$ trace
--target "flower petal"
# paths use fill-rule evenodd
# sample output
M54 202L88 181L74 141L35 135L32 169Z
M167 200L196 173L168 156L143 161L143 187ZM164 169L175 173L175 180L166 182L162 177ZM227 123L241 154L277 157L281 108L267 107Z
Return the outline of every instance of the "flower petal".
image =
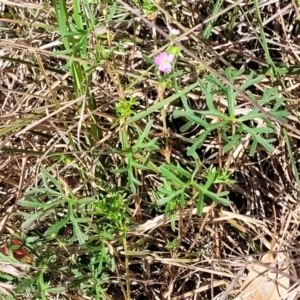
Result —
M159 71L166 73L169 73L171 70L171 64L169 63L164 63L160 65L159 66Z
M173 61L175 57L173 54L169 54L167 60L168 58L168 62L171 62L169 63L173 62Z
M155 56L154 62L158 67L162 62L162 60L159 54L156 58Z
M162 59L167 59L168 55L166 52L162 52L161 51L160 56Z
M154 63L159 66L160 64L164 62L164 61L168 59L168 54L164 52L162 52L154 59Z
M168 24L167 25L167 26L169 30L170 35L174 35L175 36L179 35L180 31L174 28Z

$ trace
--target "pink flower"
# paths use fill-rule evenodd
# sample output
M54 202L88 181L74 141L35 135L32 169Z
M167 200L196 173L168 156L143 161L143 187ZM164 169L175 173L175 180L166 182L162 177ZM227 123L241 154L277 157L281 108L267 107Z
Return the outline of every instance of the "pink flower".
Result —
M172 67L171 63L172 63L175 57L173 54L169 54L165 52L161 52L154 60L154 62L158 67L159 71L166 73L168 73L171 71Z

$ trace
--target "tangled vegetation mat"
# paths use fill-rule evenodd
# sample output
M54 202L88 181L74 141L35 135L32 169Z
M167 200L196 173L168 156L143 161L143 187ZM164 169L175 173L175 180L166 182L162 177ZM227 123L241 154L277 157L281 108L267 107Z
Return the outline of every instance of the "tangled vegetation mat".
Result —
M283 1L165 0L48 0L36 2L21 0L0 0L0 292L0 299L66 299L75 300L98 299L112 300L247 299L299 299L299 186L300 130L299 121L300 49L299 45L300 3L295 0Z

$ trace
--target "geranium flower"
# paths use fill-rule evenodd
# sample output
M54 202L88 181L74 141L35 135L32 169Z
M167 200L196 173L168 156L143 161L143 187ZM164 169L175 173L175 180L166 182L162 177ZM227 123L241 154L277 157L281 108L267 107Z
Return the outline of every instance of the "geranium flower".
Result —
M154 60L154 62L158 67L159 71L163 72L164 73L168 73L171 71L172 67L171 63L172 63L175 57L173 54L169 54L165 52L161 52Z
M172 37L177 37L175 36L179 35L180 31L174 28L168 24L167 25L167 26L169 30L169 32Z

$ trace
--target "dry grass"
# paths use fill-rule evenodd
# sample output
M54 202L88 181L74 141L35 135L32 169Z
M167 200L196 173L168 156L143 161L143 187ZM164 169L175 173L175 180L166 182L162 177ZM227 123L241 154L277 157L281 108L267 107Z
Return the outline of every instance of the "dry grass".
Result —
M26 1L2 0L0 23L0 174L0 231L3 242L14 234L24 234L24 241L29 238L26 246L35 257L31 270L22 270L38 282L37 271L42 269L43 250L51 257L56 254L58 270L47 269L45 280L50 285L63 287L56 299L238 299L252 292L242 284L252 276L259 280L271 278L281 289L280 299L299 299L299 204L299 83L299 37L298 26L300 14L296 1L261 1L257 9L253 2L241 1L224 3L213 12L211 1L190 1L182 3L164 2L159 5L151 1L157 12L149 16L153 27L130 14L120 1L116 1L116 11L108 23L104 24L113 8L113 3L91 3L97 25L87 36L86 56L79 50L73 55L66 52L54 53L65 49L58 27L54 9L50 3L31 4ZM193 124L186 133L179 130L186 122L185 118L167 118L169 133L165 132L163 113L169 117L175 111L183 108L181 97L163 110L155 110L151 115L153 124L147 140L157 138L157 149L148 156L153 165L146 170L136 169L135 175L143 185L137 185L135 194L128 186L127 173L113 173L114 170L126 168L127 156L123 152L121 137L126 136L128 145L134 146L139 138L138 131L144 131L151 117L146 116L127 126L130 115L120 119L120 100L135 96L139 103L130 106L135 114L146 110L160 101L161 88L150 60L170 42L158 32L160 28L166 32L165 18L182 30L177 40L199 60L194 59L185 52L178 61L177 87L182 90L208 74L210 68L228 79L223 72L226 67L236 70L245 69L244 73L236 78L233 84L237 89L251 77L251 71L263 79L249 88L258 101L270 88L276 88L284 99L279 109L288 111L287 117L279 122L271 121L277 130L263 137L275 138L273 151L267 151L259 144L253 157L248 154L253 140L245 133L237 146L224 154L225 138L220 132L209 134L197 152L201 160L201 169L195 174L198 182L205 182L207 169L212 165L223 172L227 171L235 182L232 186L216 182L210 187L213 193L229 192L230 206L223 206L206 199L201 217L196 212L196 190L187 190L184 208L177 205L173 215L156 205L154 195L163 182L160 166L170 159L172 166L179 164L192 174L195 169L195 160L187 154L188 149L204 130L200 124ZM70 222L52 239L44 234L70 207L65 204L48 211L25 227L25 213L37 213L37 209L19 205L25 194L35 187L42 187L41 168L48 169L49 173L58 180L66 197L73 194L76 198L93 197L98 201L126 193L124 205L129 216L114 232L107 230L111 238L99 236L112 219L107 215L102 215L95 209L89 211L80 206L80 216L89 218L85 232L89 237L86 242L60 245L59 241L71 239L75 230ZM115 268L107 260L104 268L105 276L79 284L78 278L92 275L91 259L102 253L95 250L101 239L114 260ZM0 291L8 295L14 285L16 299L43 299L32 282L22 290L14 272L11 278L1 277ZM206 96L198 88L186 93L187 104L196 111L207 110ZM247 116L253 107L244 94L238 94L236 102L236 115ZM227 97L221 89L213 98L219 112L228 113ZM75 83L74 70L63 67L69 62L83 71L82 87ZM165 99L178 92L172 82L163 90ZM246 122L249 127L257 128L265 126L263 118ZM146 150L135 157L140 164L145 165ZM217 116L207 116L208 123L217 124L220 120ZM1 273L17 270L11 261L10 270L0 269ZM72 1L66 1L71 17L73 10ZM77 275L72 269L75 264L83 272ZM250 271L257 268L264 274L254 275ZM268 294L269 299L279 299L279 294ZM264 108L269 111L275 106L273 101ZM139 6L139 12L145 15L145 7ZM47 203L47 198L39 197L41 203ZM265 260L266 254L273 254L272 259ZM257 292L253 299L261 299ZM128 5L137 8L131 0ZM95 285L102 286L96 292ZM47 297L56 297L50 292ZM262 22L260 27L258 11Z

